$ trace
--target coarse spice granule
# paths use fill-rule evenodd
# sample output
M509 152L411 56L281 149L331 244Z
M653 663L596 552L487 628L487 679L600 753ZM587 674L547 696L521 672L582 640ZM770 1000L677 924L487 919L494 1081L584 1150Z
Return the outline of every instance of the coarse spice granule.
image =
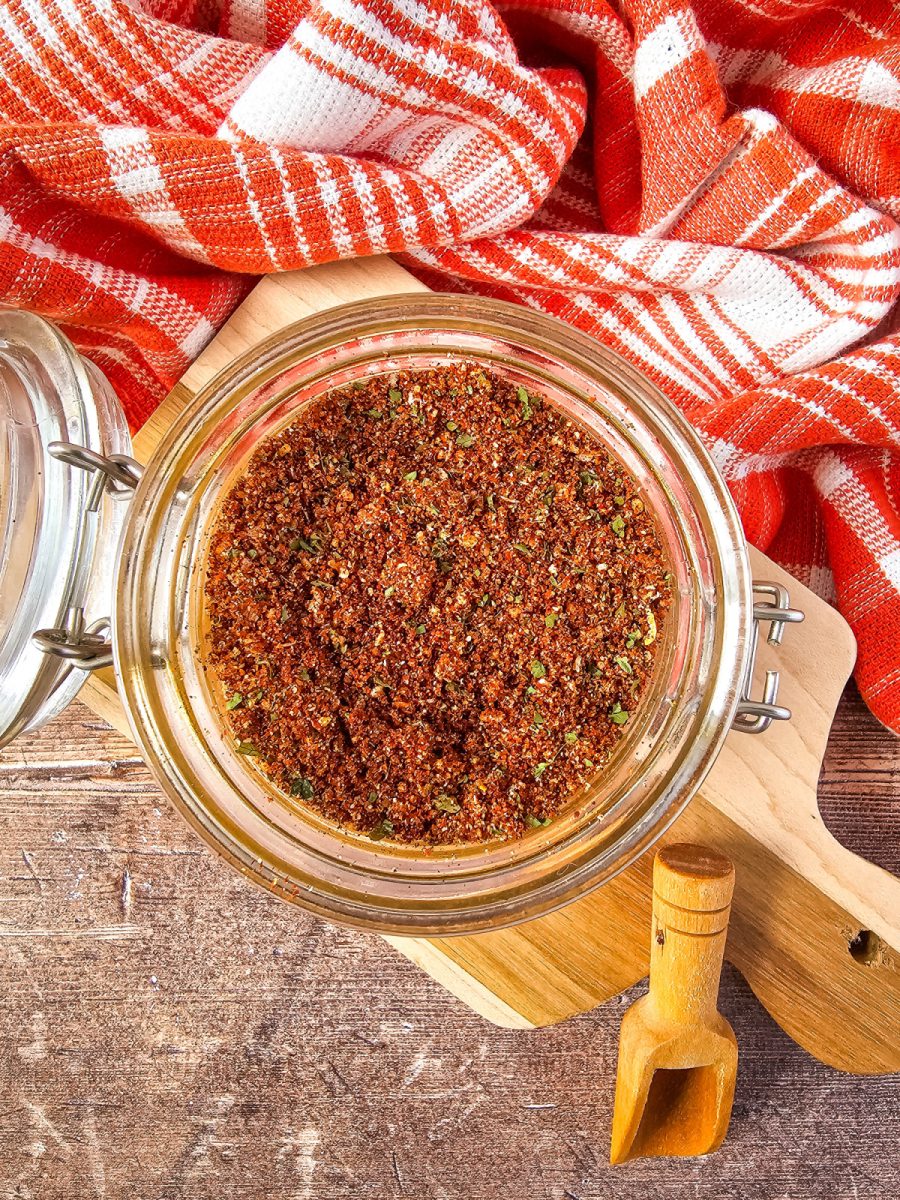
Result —
M470 362L435 369L364 378L306 405L291 425L262 442L224 500L209 546L205 596L209 621L208 652L236 742L283 791L332 820L371 837L430 845L512 838L552 820L570 796L603 767L635 711L649 676L672 593L657 529L628 472L591 433L570 421L543 398Z

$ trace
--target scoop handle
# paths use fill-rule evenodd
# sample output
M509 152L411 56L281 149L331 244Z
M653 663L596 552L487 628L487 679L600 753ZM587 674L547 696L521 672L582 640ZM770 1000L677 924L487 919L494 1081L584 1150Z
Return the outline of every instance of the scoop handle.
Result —
M720 853L703 846L685 843L674 843L661 848L654 861L651 943L650 997L658 1019L678 1025L706 1024L716 1014L719 983L734 885L734 867L730 860Z

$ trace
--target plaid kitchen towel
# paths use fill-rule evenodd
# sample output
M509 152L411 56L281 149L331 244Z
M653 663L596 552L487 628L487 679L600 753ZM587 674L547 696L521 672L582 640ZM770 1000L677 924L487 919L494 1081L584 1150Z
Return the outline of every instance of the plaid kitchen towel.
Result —
M0 300L52 317L112 381L137 427L252 285L252 276L336 258L390 251L432 286L511 298L574 323L629 358L687 413L707 440L737 499L749 538L841 608L859 640L858 685L878 718L900 731L900 230L900 8L889 0L533 0L492 4L479 0L0 0Z

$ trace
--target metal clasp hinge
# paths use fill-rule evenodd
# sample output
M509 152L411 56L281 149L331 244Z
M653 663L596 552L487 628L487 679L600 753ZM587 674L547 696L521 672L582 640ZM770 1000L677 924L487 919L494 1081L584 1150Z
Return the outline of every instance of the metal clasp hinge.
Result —
M86 626L83 607L71 607L68 612L63 626L36 631L32 636L33 643L44 652L67 660L69 667L89 671L113 665L113 658L109 618L102 618ZM143 473L142 465L129 456L117 454L105 457L86 447L64 442L53 442L48 447L49 454L60 462L93 473L94 478L87 495L83 517L84 522L99 508L103 494L107 494L118 500L130 498Z
M74 608L69 611L67 625L36 631L32 636L32 640L42 651L67 660L71 666L84 670L93 670L113 665L112 645L109 636L110 622L108 618L103 618L85 627L82 608Z
M754 601L750 656L742 690L732 728L748 733L762 733L775 720L789 720L792 714L790 710L776 703L779 689L779 671L767 670L761 701L750 697L759 641L760 627L763 622L769 622L768 644L776 646L781 644L786 625L804 621L804 612L790 608L789 592L782 586L771 582L753 580L754 597L765 597Z
M83 470L95 473L95 485L92 489L88 501L88 510L93 511L99 503L99 496L104 490L115 498L130 498L143 473L143 466L128 455L114 454L106 457L86 447L70 443L56 441L48 445L48 453L59 461Z

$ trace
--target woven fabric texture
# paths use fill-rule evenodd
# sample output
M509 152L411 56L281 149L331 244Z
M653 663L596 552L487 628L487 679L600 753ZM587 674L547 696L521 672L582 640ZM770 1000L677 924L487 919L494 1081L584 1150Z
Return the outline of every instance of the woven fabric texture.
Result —
M900 72L900 8L889 0L534 0L496 5L474 0L0 0L0 301L51 317L110 378L137 428L260 275L337 258L389 252L436 289L472 291L518 301L573 323L629 358L687 413L704 437L735 494L749 539L841 609L859 641L858 684L876 716L900 731Z

